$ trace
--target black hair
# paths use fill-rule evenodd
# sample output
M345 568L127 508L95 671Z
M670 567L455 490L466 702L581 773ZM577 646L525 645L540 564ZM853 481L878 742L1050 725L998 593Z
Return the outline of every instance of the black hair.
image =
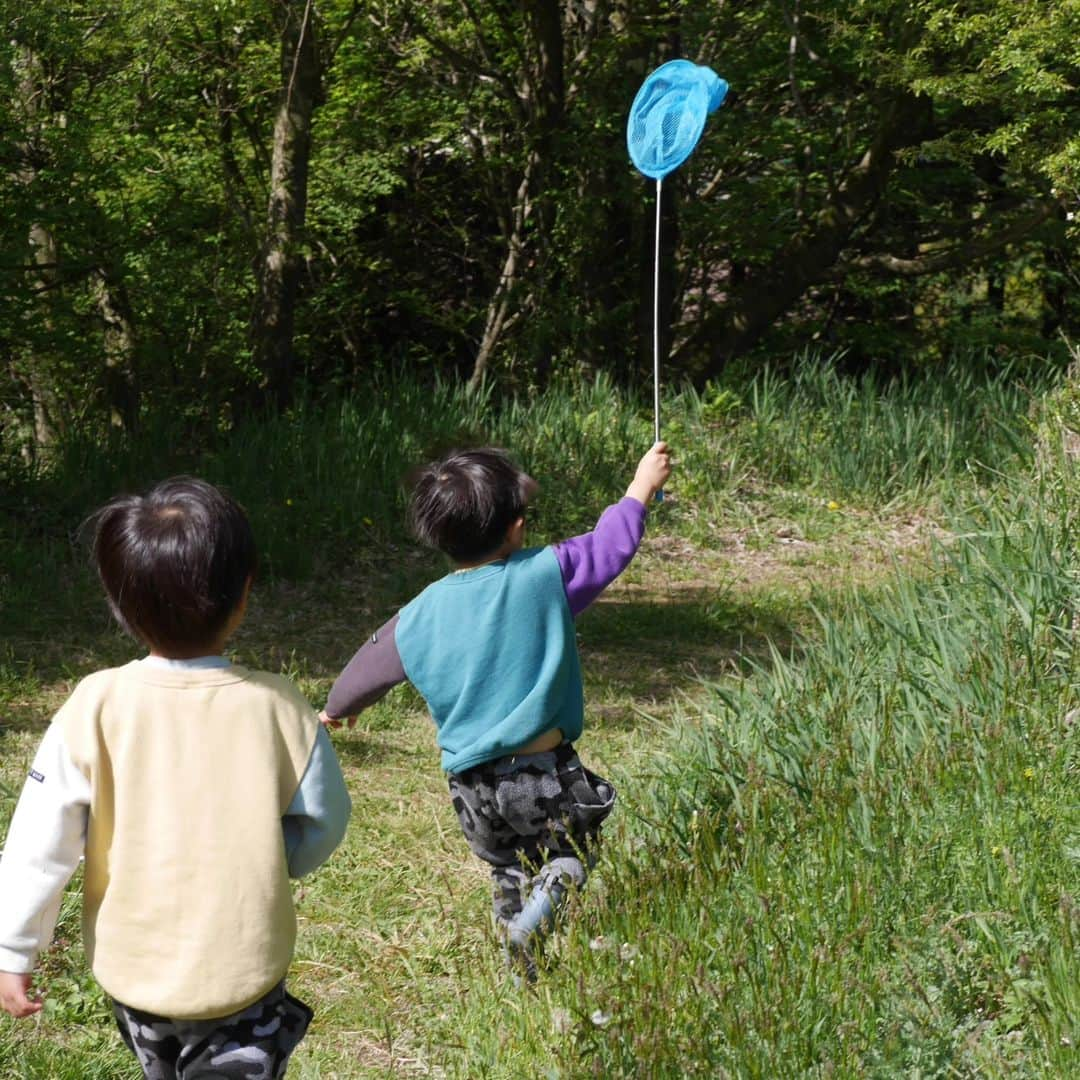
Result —
M91 518L93 559L115 618L128 633L166 655L185 654L213 644L243 599L246 584L256 570L257 556L253 533L243 509L226 493L204 481L180 475L161 482L145 494L117 496Z
M423 543L443 552L456 562L473 562L494 554L505 540L509 527L523 515L536 484L514 462L508 453L500 449L482 448L454 451L422 468L414 478L410 506L410 523L415 536Z

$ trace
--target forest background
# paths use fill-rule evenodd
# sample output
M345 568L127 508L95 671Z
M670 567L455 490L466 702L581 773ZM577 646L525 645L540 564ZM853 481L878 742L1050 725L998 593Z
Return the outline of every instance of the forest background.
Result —
M653 186L630 167L623 132L632 96L650 69L676 55L710 65L734 88L693 155L664 186L661 300L665 427L679 466L634 566L579 624L590 723L582 751L620 786L620 805L594 879L530 994L508 985L486 922L485 876L456 836L422 701L397 690L336 741L358 811L336 859L296 891L302 931L291 983L318 1011L293 1068L299 1077L1080 1076L1080 860L1076 504L1080 395L1077 389L1080 15L1079 0L719 0L715 3L431 0L105 0L89 3L0 0L0 685L0 826L8 819L44 724L82 674L132 657L134 646L111 624L79 542L79 525L104 498L184 470L227 485L251 513L260 547L260 584L232 655L293 677L317 705L359 641L444 568L405 536L401 477L432 448L466 440L506 444L542 483L529 528L538 543L590 527L651 439ZM106 1080L137 1075L80 952L76 879L40 971L48 1007L32 1025L0 1020L0 1077Z
M648 70L677 54L711 66L734 88L693 157L664 186L662 313L666 377L703 383L735 364L812 346L845 351L847 365L894 373L968 350L999 355L1051 348L1077 321L1074 213L1080 203L1076 3L1019 0L695 3L526 2L522 3L217 0L42 4L7 1L0 53L0 345L0 445L26 459L71 429L136 428L160 409L203 428L226 425L253 407L284 407L302 393L361 387L375 374L405 363L432 376L524 389L599 369L630 385L650 371L653 186L630 167L623 137L630 101Z

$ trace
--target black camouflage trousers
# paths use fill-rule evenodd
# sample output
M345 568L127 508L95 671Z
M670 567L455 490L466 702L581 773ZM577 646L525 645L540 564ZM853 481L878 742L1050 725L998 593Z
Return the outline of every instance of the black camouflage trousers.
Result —
M170 1020L114 1002L114 1014L123 1040L136 1055L148 1080L277 1080L284 1076L288 1059L305 1034L313 1014L310 1007L286 992L283 981L266 995L242 1011L226 1017L202 1021Z
M571 743L564 743L550 752L505 757L448 777L450 792L463 832L473 852L491 866L494 914L498 925L505 926L521 911L524 900L538 886L561 898L567 887L584 885L601 825L613 808L616 796L614 786L583 766Z

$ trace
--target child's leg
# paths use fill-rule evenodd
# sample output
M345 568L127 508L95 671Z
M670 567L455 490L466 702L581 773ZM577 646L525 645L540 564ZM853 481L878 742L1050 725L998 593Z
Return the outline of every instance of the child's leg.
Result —
M223 1018L204 1021L171 1020L114 1003L114 1013L122 1038L139 1060L147 1080L276 1080L284 1076L289 1057L303 1038L313 1014L305 1004L286 992L282 982L268 994L240 1012Z
M517 834L500 816L496 805L494 777L490 768L482 766L460 774L449 774L448 781L451 797L465 838L473 852L491 866L493 893L493 910L497 925L504 925L517 915L523 902L522 891L529 888L529 876L519 860L520 839Z
M473 851L492 866L496 925L504 931L512 953L528 955L534 950L542 931L549 928L569 889L585 883L601 824L615 804L614 786L584 768L570 744L565 744L554 751L506 758L448 777L453 803L465 836Z
M492 866L491 873L493 888L493 911L497 926L504 926L512 921L521 911L525 896L530 888L530 876L516 861L513 865L501 866Z
M545 824L534 840L541 857L542 864L532 880L529 894L511 928L511 936L523 942L550 929L570 890L583 887L595 859L601 824L613 808L616 796L613 785L584 767L570 744L564 744L550 755L555 759L542 782L543 793L536 801L534 811L543 809Z
M509 932L514 920L520 916L524 898L531 886L531 876L540 860L532 838L522 838L500 815L497 804L496 781L493 766L482 766L460 774L451 774L448 779L453 804L466 839L475 854L490 864L493 893L493 909L496 932L504 947L507 963L516 976L532 982L537 974L530 949L518 949Z

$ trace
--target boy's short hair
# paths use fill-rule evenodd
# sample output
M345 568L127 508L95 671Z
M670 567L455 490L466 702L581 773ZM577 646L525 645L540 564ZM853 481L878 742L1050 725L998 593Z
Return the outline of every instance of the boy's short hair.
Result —
M509 527L524 513L536 483L514 463L508 452L493 447L454 451L422 468L415 477L410 504L410 524L415 535L422 543L440 550L457 562L472 562L494 554L504 542Z
M258 558L253 534L244 510L227 494L207 482L180 475L161 482L145 494L120 496L103 506L93 518L93 558L114 616L127 632L164 654L188 652L212 645L243 598L246 583L254 574Z

